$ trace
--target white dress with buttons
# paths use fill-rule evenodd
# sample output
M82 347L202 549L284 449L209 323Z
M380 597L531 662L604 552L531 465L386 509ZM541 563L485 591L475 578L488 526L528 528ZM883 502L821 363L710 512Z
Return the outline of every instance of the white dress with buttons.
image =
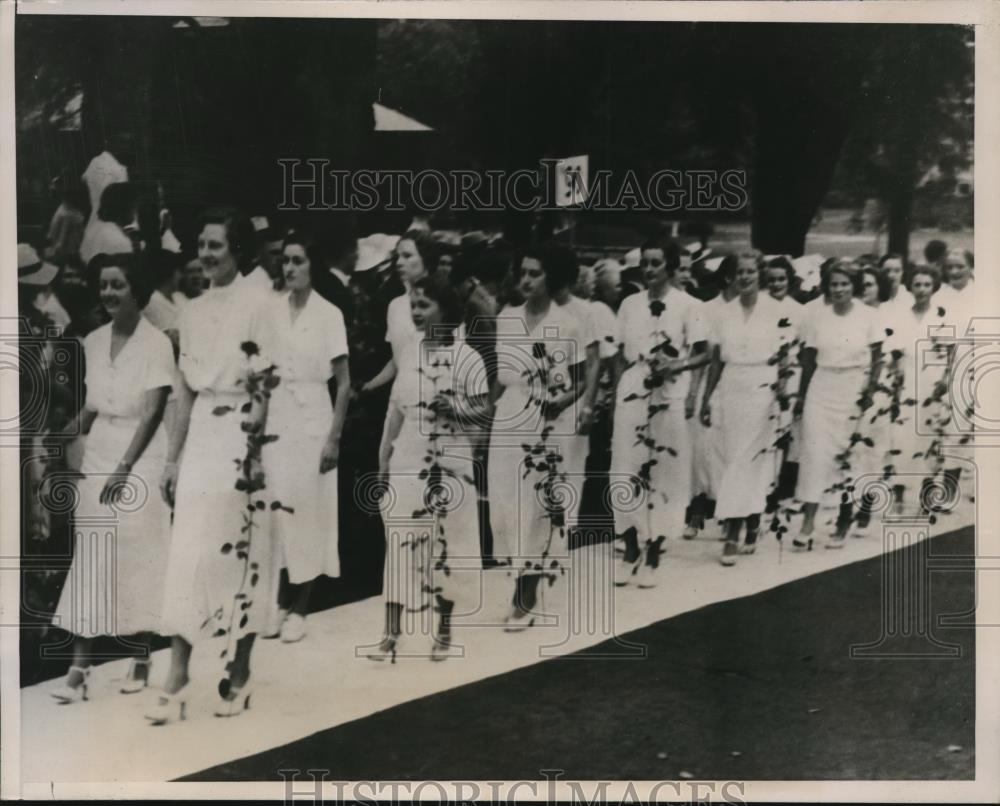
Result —
M627 366L619 381L616 395L610 476L617 534L634 527L640 540L676 536L683 530L686 510L691 498L693 457L692 430L685 416L684 404L691 384L691 373L686 370L651 391L644 386L650 375L648 360L654 355L653 349L668 338L677 358L689 358L692 345L703 339L698 300L682 291L671 289L659 300L651 300L647 291L624 299L618 312L618 338ZM649 472L650 490L630 493L624 485L633 487L644 463L655 460ZM644 435L656 441L653 447L635 443ZM657 411L649 418L649 406L666 406ZM657 302L664 307L654 314ZM649 430L636 431L649 423Z
M265 447L263 457L268 495L294 511L277 510L274 515L276 544L293 585L307 582L322 574L332 577L339 576L338 539L338 485L336 468L320 475L320 458L332 425L333 411L328 385L334 358L347 357L348 349L344 317L338 308L313 291L293 322L288 293L282 294L268 304L264 318L263 349L276 366L280 382L272 392L268 409L267 432L279 438Z
M246 341L261 343L260 311L268 298L239 275L226 287L212 287L183 307L178 320L180 339L179 367L187 384L196 394L178 475L171 548L164 597L164 634L179 635L190 643L211 634L224 634L235 622L237 596L243 591L251 598L244 633L261 630L272 595L273 546L269 511L255 513L257 528L251 531L246 562L233 550L222 550L248 538L243 529L248 497L235 486L240 474L238 463L246 454L246 435L240 427L246 416L241 409L250 399L243 385L251 366L240 346ZM247 592L248 566L255 574ZM270 499L269 491L264 490L259 498Z
M116 469L134 437L140 421L146 391L171 386L174 368L173 352L169 339L141 317L136 329L113 360L111 356L111 323L100 327L85 338L87 407L97 413L86 442L74 518L75 548L73 561L55 615L54 623L79 636L122 635L159 630L164 576L170 540L170 513L157 488L166 453L166 436L162 424L132 469L125 495L116 505L101 504L98 499L110 473Z

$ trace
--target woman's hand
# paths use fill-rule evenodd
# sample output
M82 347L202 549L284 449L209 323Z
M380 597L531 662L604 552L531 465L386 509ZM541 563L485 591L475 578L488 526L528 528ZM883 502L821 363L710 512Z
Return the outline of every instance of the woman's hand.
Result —
M592 407L585 405L580 409L577 419L577 434L583 436L589 434L595 418Z
M125 463L119 463L115 470L109 476L99 496L99 501L101 504L112 505L117 504L120 500L128 483L128 478L130 473L131 467Z
M339 440L327 440L322 450L320 460L319 470L320 474L324 474L332 470L336 469L339 459Z
M702 405L699 419L703 426L707 427L711 427L712 423L711 416L711 407L709 399L705 399Z
M692 392L686 396L684 405L685 419L690 419L694 417L697 404L697 392Z
M169 462L165 466L160 481L159 486L162 497L172 510L174 506L178 475L178 465L174 462Z

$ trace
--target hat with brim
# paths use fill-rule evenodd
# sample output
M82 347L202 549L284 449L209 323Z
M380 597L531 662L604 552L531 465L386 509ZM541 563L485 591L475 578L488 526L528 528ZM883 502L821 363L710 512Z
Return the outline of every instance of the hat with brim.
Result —
M398 236L377 233L357 240L357 260L355 264L355 272L365 272L373 270L380 270L388 267L392 262L394 255L394 250L399 239Z
M18 244L18 284L43 287L51 284L58 274L58 269L55 265L42 261L33 247L28 244Z

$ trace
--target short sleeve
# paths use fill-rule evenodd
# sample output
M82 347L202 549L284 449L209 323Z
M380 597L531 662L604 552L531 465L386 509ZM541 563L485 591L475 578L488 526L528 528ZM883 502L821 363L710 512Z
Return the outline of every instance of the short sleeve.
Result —
M96 395L97 381L95 377L98 357L96 343L97 334L101 331L96 330L86 336L83 341L83 345L85 369L85 383L86 387L85 406L92 411L98 411L98 406Z
M168 337L150 325L147 348L146 369L143 392L163 387L173 387L175 383L175 367L172 346Z
M603 302L595 301L591 303L592 317L595 328L595 334L598 341L600 358L611 358L617 353L617 325L613 311Z
M454 388L457 393L466 399L480 397L488 394L489 390L486 367L478 351L464 343L459 352L455 369Z

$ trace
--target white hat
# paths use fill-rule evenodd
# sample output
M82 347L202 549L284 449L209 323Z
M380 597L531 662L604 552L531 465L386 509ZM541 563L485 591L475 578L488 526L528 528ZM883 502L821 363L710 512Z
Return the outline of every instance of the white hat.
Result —
M266 216L252 216L251 221L255 232L259 233L268 230L270 225Z
M42 287L47 286L54 280L58 273L58 268L51 263L43 262L33 247L27 243L22 243L17 246L18 264L18 282L22 284Z
M179 255L182 251L182 247L181 244L174 234L171 229L166 229L161 236L161 247L165 250Z
M623 262L623 268L627 269L637 267L640 265L641 253L641 248L636 247L625 254Z
M704 265L707 270L711 272L714 272L718 270L724 260L724 255L704 260Z
M812 254L792 259L791 263L796 273L801 279L801 288L807 291L819 286L821 275L821 267L825 260L822 255Z
M382 267L391 260L395 248L399 240L399 236L377 233L357 240L357 251L358 255L355 267L355 272L363 272Z

